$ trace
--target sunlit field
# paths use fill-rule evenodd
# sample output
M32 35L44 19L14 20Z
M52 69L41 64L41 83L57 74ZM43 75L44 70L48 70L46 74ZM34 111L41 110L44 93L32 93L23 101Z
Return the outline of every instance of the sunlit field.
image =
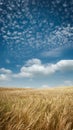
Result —
M73 89L72 87L68 88L58 88L40 89L29 89L31 88L24 89L20 89L10 88L12 89L4 88L0 88L0 130L73 130Z

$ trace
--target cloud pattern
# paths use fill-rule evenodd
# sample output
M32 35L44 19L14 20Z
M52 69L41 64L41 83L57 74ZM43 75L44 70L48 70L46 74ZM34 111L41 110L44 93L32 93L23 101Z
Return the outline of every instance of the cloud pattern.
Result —
M68 47L72 47L73 45L73 24L72 26L73 20L73 1L71 0L68 2L67 0L65 1L58 0L54 1L55 0L50 1L46 0L38 0L40 1L34 0L12 0L14 1L7 0L9 1L0 0L0 37L1 41L0 45L1 44L7 45L6 46L10 55L14 55L16 58L19 57L26 57L26 55L33 55L34 50L37 52L42 50L43 49L45 50L43 51L48 51L54 48L63 47L61 46ZM19 52L19 56L18 54Z

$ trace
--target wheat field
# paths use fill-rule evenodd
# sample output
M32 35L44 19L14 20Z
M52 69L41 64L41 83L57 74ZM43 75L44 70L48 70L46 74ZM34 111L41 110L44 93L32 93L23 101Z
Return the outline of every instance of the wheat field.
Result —
M73 87L65 87L67 88L61 87L63 88L57 88L39 89L31 89L29 88L23 89L17 88L19 89L13 88L0 88L0 130L73 130Z

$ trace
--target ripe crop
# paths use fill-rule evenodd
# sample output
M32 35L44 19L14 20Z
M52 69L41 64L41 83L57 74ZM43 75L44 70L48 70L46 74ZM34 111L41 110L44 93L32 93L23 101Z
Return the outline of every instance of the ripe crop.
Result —
M17 88L0 88L0 130L73 130L73 88L71 87L69 88L65 87L63 88L56 88L38 89L32 89L28 88L24 89L20 88L16 89Z

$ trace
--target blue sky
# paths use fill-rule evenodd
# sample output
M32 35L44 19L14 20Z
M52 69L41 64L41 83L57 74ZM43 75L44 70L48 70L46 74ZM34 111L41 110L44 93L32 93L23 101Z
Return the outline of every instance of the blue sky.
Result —
M25 87L45 87L64 86L72 86L73 84L73 0L16 0L0 0L0 86Z

